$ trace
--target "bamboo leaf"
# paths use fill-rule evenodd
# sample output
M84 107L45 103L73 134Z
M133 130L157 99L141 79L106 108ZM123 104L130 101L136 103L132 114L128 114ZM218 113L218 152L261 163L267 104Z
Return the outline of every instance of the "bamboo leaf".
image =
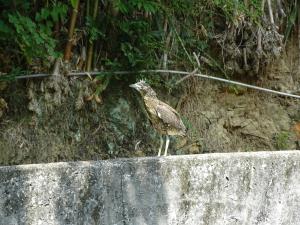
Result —
M70 0L71 4L73 8L76 8L77 5L79 0Z

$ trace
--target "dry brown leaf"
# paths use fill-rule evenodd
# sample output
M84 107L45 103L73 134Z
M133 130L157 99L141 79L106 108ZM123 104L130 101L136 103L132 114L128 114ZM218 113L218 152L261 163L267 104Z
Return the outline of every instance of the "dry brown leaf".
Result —
M94 95L94 97L95 101L99 104L102 103L102 98L100 96L96 95Z
M8 106L6 102L3 98L0 97L0 108L1 110L5 110L8 109Z
M85 101L91 101L94 97L93 93L92 95L88 96L85 96Z
M0 84L0 91L2 91L6 89L7 87L7 82L3 81L1 81Z
M298 140L300 140L300 122L297 122L294 126L293 128L295 129L293 129L296 135Z

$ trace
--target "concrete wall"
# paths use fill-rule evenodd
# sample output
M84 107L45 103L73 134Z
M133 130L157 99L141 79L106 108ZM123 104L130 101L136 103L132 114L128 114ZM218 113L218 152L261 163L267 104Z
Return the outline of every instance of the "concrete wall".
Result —
M7 225L25 224L36 225L45 224L50 225L82 224L89 225L97 224L114 225L142 224L165 225L170 224L211 225L300 225L300 151L283 151L281 152L269 152L214 154L147 158L122 159L94 162L58 163L4 167L0 167L0 225Z

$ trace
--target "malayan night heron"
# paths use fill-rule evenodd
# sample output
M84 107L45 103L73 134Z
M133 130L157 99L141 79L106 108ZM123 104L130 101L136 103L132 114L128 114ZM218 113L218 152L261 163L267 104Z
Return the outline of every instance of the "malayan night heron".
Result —
M151 124L161 136L160 137L160 147L158 153L159 157L164 144L163 135L166 135L166 139L164 156L168 155L167 154L170 138L169 140L169 136L186 136L186 128L176 110L167 104L159 100L155 92L145 81L141 80L141 81L131 85L130 86L138 91L141 95L143 99L146 111Z

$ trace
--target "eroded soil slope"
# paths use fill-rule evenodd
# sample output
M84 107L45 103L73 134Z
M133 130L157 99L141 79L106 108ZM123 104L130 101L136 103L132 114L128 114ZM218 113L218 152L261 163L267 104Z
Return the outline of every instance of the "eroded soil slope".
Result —
M111 83L100 99L94 100L89 97L93 94L93 83L89 80L68 79L63 78L49 78L10 85L7 91L1 94L8 104L8 109L1 118L0 149L0 165L61 161L82 160L93 160L111 158L156 155L159 139L147 121L138 95L128 88L128 84L121 84L117 81ZM164 90L159 90L160 98L168 102L179 111L189 129L188 140L172 139L170 154L193 154L209 152L219 152L297 149L300 129L300 113L299 100L277 96L262 92L230 86L213 81L196 78L192 78L184 82L179 91L172 91L168 93ZM286 92L297 93L300 79L300 71L299 54L295 45L290 45L281 57L269 65L264 73L253 84Z

